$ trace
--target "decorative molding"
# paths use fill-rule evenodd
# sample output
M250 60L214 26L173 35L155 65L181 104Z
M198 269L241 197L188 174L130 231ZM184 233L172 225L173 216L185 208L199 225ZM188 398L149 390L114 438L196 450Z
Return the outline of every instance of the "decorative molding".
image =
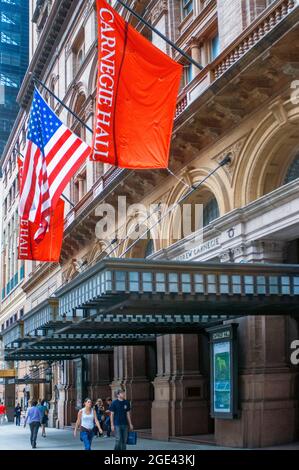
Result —
M160 0L152 10L150 19L152 24L156 23L160 18L162 15L163 14L168 12L168 4L167 0Z
M269 106L269 110L271 111L274 117L278 124L285 124L288 120L288 115L283 103L281 99L279 99L277 100Z
M232 180L232 179L236 164L242 149L243 148L248 135L247 133L246 135L242 137L236 141L219 154L212 158L212 160L216 160L219 164L227 155L231 158L231 162L223 167L223 168L227 175L231 184Z
M71 42L67 42L65 46L65 53L66 59L68 59L72 51L72 49Z

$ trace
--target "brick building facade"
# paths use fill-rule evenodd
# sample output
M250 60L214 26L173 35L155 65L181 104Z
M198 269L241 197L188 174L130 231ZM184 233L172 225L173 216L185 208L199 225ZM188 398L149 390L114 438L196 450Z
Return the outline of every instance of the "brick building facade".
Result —
M143 259L152 263L167 260L242 264L244 269L252 263L299 264L298 156L299 105L294 96L294 81L298 75L299 53L292 45L298 36L299 9L293 0L232 0L228 2L209 0L154 0L131 2L138 12L204 66L201 71L187 63L181 56L124 11L116 1L116 8L158 47L184 64L184 74L178 99L171 151L170 168L180 180L163 171L128 172L88 161L78 172L65 192L75 206L66 205L64 242L60 264L26 263L23 279L1 299L0 328L3 335L43 310L43 305L59 291L76 290L101 259L119 257L130 247L131 239L126 239L111 252L110 242L96 236L96 207L103 201L116 205L118 196L125 195L130 203L141 202L147 207L156 202L175 204L186 191L186 185L196 184L207 176L227 154L231 158L230 164L218 170L188 201L192 205L202 203L204 220L203 242L191 249L186 239L174 240L173 235L175 220L172 216L162 227L163 238L152 240L142 240L127 252L125 260ZM298 437L298 367L290 364L290 344L298 335L298 321L295 315L259 314L258 308L254 314L239 314L238 318L227 322L238 323L238 367L239 415L233 419L212 418L210 414L210 358L208 338L204 329L175 334L176 330L158 335L154 341L114 343L98 354L85 354L52 362L52 384L30 385L30 397L45 396L51 402L50 415L51 425L60 427L72 425L84 393L94 399L111 395L121 384L132 402L134 426L159 439L190 436L224 445L240 447L260 447L295 441ZM2 170L9 166L16 145L23 152L25 130L32 92L30 72L34 72L71 108L92 128L93 123L96 86L96 17L94 1L75 2L71 0L38 2L31 0L31 58L29 68L19 92L18 99L22 107L2 158ZM87 141L91 142L91 134L76 122L52 97L45 95L60 118ZM7 233L8 224L16 215L16 205L12 204L3 217L2 233ZM117 227L117 236L120 240L124 230L136 222L138 213ZM8 240L4 236L2 244L2 272L8 256ZM12 175L6 183L1 179L1 193L4 200L12 182ZM48 366L47 359L34 360L43 377ZM29 392L19 385L17 391L10 389L11 399ZM31 365L19 359L19 367L26 367L29 374ZM281 278L281 288L288 289Z

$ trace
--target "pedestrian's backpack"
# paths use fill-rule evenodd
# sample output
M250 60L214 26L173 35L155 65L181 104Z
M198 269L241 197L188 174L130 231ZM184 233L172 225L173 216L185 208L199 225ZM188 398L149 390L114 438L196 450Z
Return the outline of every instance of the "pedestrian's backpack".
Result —
M131 431L128 433L127 444L128 445L136 445L137 443L137 432L133 431Z

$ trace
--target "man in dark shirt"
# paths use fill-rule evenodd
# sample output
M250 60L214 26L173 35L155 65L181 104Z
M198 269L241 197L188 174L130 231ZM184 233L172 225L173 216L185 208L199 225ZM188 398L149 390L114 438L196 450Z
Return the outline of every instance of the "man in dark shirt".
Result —
M130 403L125 398L125 390L119 389L116 393L117 399L113 401L109 409L110 409L111 414L110 418L111 422L111 428L112 432L115 432L115 438L116 438L114 450L126 450L126 446L128 433L128 425L131 432L133 430L133 426L131 421L130 410Z
M20 426L21 415L22 409L19 403L18 402L14 410L15 418L15 420L16 426Z

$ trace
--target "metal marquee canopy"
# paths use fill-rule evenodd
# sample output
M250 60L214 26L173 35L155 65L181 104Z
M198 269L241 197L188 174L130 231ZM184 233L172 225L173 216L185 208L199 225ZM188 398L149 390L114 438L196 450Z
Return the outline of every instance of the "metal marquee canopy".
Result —
M55 296L46 300L26 314L23 319L2 332L6 360L21 360L44 359L54 360L74 358L84 354L107 353L116 345L149 344L155 342L156 335L170 333L193 333L234 318L246 315L271 314L284 314L299 315L299 265L208 263L170 261L153 261L134 259L108 259L99 262L56 291Z

